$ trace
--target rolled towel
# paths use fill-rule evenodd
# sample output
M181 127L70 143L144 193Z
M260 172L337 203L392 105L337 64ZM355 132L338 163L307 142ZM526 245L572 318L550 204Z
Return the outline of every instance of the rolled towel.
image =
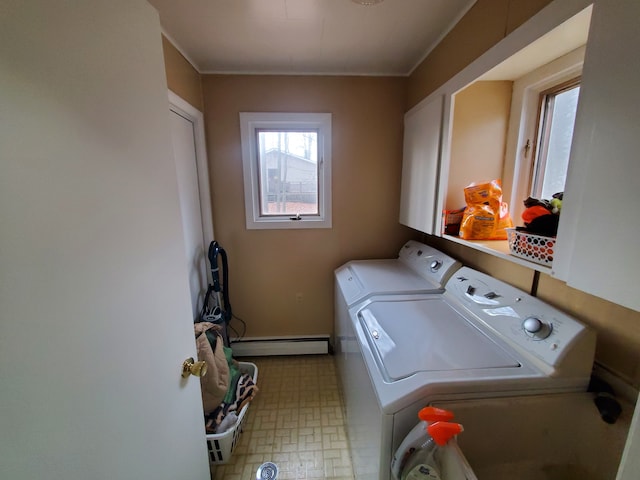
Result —
M223 342L220 335L215 343L215 351L212 347L211 343L206 334L213 330L217 331L220 327L214 324L207 322L199 322L194 325L198 360L207 362L207 372L205 376L200 377L203 405L205 414L211 412L217 408L224 399L230 384L230 373L228 364L223 347Z

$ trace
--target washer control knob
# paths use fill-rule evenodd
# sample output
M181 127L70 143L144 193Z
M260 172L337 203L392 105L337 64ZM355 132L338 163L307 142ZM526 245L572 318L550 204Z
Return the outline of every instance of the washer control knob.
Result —
M544 322L538 318L532 316L525 319L522 325L524 330L526 334L535 339L541 340L547 338L551 334L552 330L552 325Z
M433 272L435 272L441 268L443 263L439 260L435 260L431 262L430 266L430 270Z
M536 333L540 331L543 327L542 321L539 319L535 317L528 317L528 318L524 320L523 326L525 330L529 333Z

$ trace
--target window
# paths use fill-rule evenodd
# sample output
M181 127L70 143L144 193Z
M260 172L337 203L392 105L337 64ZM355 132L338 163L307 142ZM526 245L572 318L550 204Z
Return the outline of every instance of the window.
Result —
M532 181L531 195L538 198L551 199L553 194L564 191L577 108L580 85L580 79L576 79L556 86L540 94L539 116L536 153Z
M579 93L585 47L582 46L515 79L513 85L513 92L506 149L506 157L503 175L503 190L505 199L509 204L511 216L517 224L524 209L523 200L530 196L548 199L554 194L563 191L568 169L570 151Z
M331 228L331 114L271 113L243 113L240 116L245 196L246 225L248 229L305 228Z

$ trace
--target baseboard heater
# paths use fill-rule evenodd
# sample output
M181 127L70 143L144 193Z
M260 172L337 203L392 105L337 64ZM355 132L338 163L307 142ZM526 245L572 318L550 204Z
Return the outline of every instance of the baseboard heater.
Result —
M329 335L313 335L315 336L295 337L259 337L236 339L231 338L231 346L234 357L253 356L301 355L312 354L327 354L330 352L329 339Z

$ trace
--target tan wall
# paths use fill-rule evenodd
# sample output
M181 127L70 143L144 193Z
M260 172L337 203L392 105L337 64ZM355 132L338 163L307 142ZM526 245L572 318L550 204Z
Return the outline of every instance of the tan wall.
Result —
M480 81L471 85L455 95L451 148L451 159L445 209L457 209L465 206L464 188L473 182L479 183L496 179L501 179L503 168L512 92L512 81Z
M168 88L200 111L203 111L203 100L200 74L195 69L171 43L166 37L162 36L162 43Z
M478 0L475 4L442 41L413 72L409 78L407 101L407 109L412 107L488 50L512 31L550 2L552 0Z
M565 283L545 275L541 275L538 290L538 297L562 310L575 316L596 329L598 333L598 337L596 357L598 361L636 387L640 386L640 312L634 311L599 298L569 287ZM594 274L599 275L603 274L600 263L594 262Z
M402 126L405 102L406 79L400 78L203 75L203 86L215 237L229 255L230 285L229 293L234 313L247 323L247 336L311 335L333 333L333 270L348 260L359 258L380 258L396 256L401 245L416 233L398 223L402 148ZM332 112L332 174L333 228L298 230L246 230L245 219L240 132L238 113L243 111ZM302 294L302 302L297 302L296 294Z

